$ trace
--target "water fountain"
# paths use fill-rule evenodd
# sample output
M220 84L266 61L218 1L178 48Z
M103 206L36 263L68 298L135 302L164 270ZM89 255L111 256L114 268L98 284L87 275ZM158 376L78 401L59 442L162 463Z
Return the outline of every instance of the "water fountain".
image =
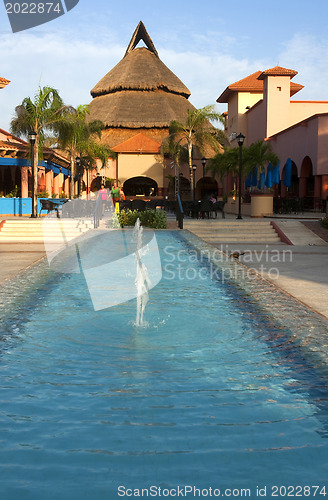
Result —
M136 326L144 326L143 316L144 310L149 298L149 290L150 282L147 267L143 263L141 259L142 253L145 251L142 244L142 237L143 229L138 218L135 225L134 230L134 236L136 240L136 252L137 267L135 285L136 283L137 297L137 305Z

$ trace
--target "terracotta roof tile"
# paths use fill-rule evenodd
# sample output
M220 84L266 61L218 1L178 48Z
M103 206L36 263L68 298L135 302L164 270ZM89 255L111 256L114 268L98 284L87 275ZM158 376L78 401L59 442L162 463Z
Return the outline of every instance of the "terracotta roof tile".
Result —
M3 88L10 83L10 81L2 77L0 77L0 88Z
M142 133L138 133L138 134L112 148L114 152L123 153L159 153L160 147L160 143Z
M229 85L219 97L216 102L224 103L227 102L233 92L250 92L262 94L263 92L263 79L262 75L277 76L290 76L291 78L297 74L297 71L290 70L283 68L277 66L277 67L264 71L258 71L234 83ZM303 88L303 86L297 83L291 82L290 85L290 95L293 95Z
M266 76L290 76L290 78L293 78L296 74L297 76L297 72L292 69L283 68L280 66L274 66L276 67L270 69L266 69L259 77L259 80L263 80Z
M27 147L27 144L23 144L18 142L12 141L6 141L0 140L0 149L6 150L25 151L26 151Z
M298 72L294 70L288 69L278 66L275 67L267 70L263 71L259 77L260 80L262 80L267 76L290 76L290 78L293 78Z

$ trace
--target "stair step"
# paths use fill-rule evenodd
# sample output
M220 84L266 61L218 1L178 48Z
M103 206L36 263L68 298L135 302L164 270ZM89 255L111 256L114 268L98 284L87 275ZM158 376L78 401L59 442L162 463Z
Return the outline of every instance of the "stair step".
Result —
M16 220L7 220L0 229L0 242L4 243L17 241L24 242L63 242L63 236L66 241L69 241L80 236L89 230L94 228L93 221L89 220L47 218L49 219L31 219L14 221Z
M280 237L276 232L270 221L250 221L212 220L197 220L187 219L184 223L184 228L189 230L199 237L210 243L238 243L263 244L270 243L277 244L281 243Z

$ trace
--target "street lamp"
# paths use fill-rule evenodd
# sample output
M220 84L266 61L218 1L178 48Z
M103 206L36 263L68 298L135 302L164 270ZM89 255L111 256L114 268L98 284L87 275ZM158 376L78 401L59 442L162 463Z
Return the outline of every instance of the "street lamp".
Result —
M205 178L205 168L207 159L204 157L202 157L201 161L203 169L203 178Z
M37 135L35 131L31 130L28 135L28 138L31 145L31 156L32 178L32 209L31 218L36 218L37 216L37 169L35 169L34 148Z
M75 159L76 165L76 170L78 181L78 197L80 197L81 191L81 174L80 170L81 160L79 156L78 155Z
M204 198L205 192L205 168L207 159L204 157L202 157L201 161L203 169L203 178L202 182L203 186L202 199Z
M195 200L195 175L197 166L196 165L192 165L193 177L192 175L193 181L193 200Z
M239 189L238 191L239 197L238 214L237 219L242 219L241 212L241 198L242 178L242 148L245 138L245 137L242 133L238 133L240 134L236 137L239 148Z

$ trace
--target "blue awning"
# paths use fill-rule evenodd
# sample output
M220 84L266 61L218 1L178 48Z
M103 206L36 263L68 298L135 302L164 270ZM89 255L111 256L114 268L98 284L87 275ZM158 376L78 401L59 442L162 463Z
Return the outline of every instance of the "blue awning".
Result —
M267 173L265 181L265 185L267 188L271 188L273 184L272 179L272 168L273 168L271 163L269 163L269 165L267 167Z
M283 183L286 187L290 187L291 186L292 174L292 161L289 157L285 165L285 170L284 174Z
M66 176L70 176L70 170L64 167L62 167L48 160L43 160L41 165L48 169L53 171L56 174L62 173Z
M0 166L10 166L27 167L31 166L31 161L23 158L12 158L0 157ZM59 165L48 160L44 160L40 163L39 161L39 166L42 166L49 170L52 170L56 174L62 173L66 176L70 176L70 169L68 169Z

